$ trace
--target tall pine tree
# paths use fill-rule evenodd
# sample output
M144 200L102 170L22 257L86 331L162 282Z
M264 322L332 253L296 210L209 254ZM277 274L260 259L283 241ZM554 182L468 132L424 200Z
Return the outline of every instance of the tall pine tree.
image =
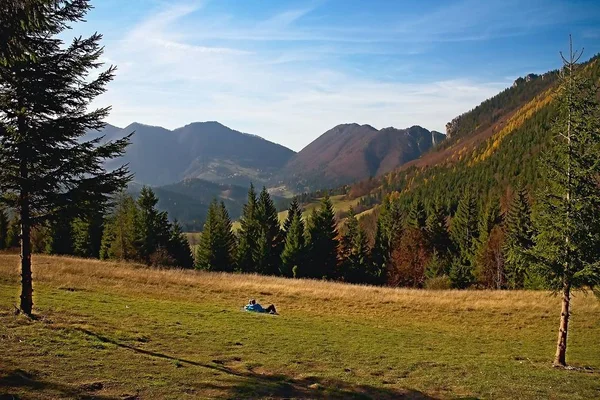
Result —
M0 124L0 201L16 211L19 216L21 244L21 293L20 310L31 316L33 305L33 293L31 251L31 230L57 213L67 211L76 217L86 214L85 204L104 204L110 195L124 187L130 178L126 167L107 172L104 167L105 161L122 155L128 143L129 138L100 144L100 139L89 141L80 140L88 131L101 129L110 108L88 110L91 101L105 91L106 84L112 80L115 68L111 67L95 76L94 71L102 65L101 35L96 33L87 38L75 38L66 46L61 37L73 22L83 21L86 13L91 7L88 1L52 1L32 0L27 2L27 8L22 1L2 2L3 22L0 26Z
M339 242L337 238L338 234L333 206L328 195L325 195L321 201L320 209L314 211L309 222L308 233L308 258L309 268L307 268L308 276L314 278L334 279L336 273L338 264L337 255Z
M345 231L342 237L340 245L340 254L341 258L340 263L341 269L339 278L351 283L363 283L369 280L368 275L370 267L369 251L366 237L364 232L360 227L353 209L351 207L347 219L346 218Z
M476 248L478 232L477 202L470 190L466 190L459 202L457 210L452 220L452 224L450 234L452 240L458 252L458 257L453 261L450 273L450 277L455 287L460 288L464 288L470 285L473 281L473 260Z
M589 288L597 290L600 286L600 142L600 109L597 99L597 88L584 71L579 71L577 61L581 55L574 54L571 46L568 58L563 57L564 66L561 71L561 82L558 93L558 117L553 127L553 140L541 166L544 182L537 196L536 208L533 221L537 233L534 239L533 255L540 273L545 279L551 289L562 294L562 305L556 352L554 362L558 366L565 366L572 289Z
M243 208L242 215L240 219L240 228L238 232L237 267L241 272L256 272L256 266L254 260L254 253L260 233L257 218L257 205L258 199L253 185L251 183L248 193L247 200Z
M187 269L193 268L194 264L194 259L192 255L190 245L187 238L183 232L182 228L178 221L174 221L171 227L170 235L167 246L167 250L173 259L175 266Z
M281 257L281 267L280 272L282 276L292 277L300 277L305 276L305 266L306 257L305 253L306 249L305 236L305 226L301 213L295 212L292 220L286 232L285 242Z
M259 229L258 241L254 253L254 264L258 272L263 274L272 275L278 274L281 260L281 252L283 247L283 243L277 210L266 188L264 187L259 195L256 210L256 219Z
M235 238L232 231L232 224L226 209L224 203L219 204L215 198L210 205L207 217L197 250L196 261L196 268L209 271L219 271L232 272L235 268Z
M511 201L506 215L505 226L505 239L503 247L508 288L519 289L523 288L530 264L527 255L533 244L533 231L531 219L531 213L527 197L527 193L525 189L521 187L516 190Z

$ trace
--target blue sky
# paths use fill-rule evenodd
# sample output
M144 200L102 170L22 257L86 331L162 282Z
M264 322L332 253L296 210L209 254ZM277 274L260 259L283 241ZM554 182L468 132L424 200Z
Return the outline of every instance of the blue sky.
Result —
M216 120L237 130L256 134L298 150L327 130L340 123L355 122L380 128L391 126L401 128L413 125L443 131L445 123L507 87L518 77L531 72L540 73L560 67L559 50L567 49L569 33L573 34L576 47L585 47L586 59L600 51L600 1L568 1L462 0L456 1L342 0L288 1L256 0L172 0L95 0L85 23L74 26L70 34L87 34L96 31L104 34L105 63L118 65L117 78L94 104L114 106L108 122L123 127L132 122L175 128L196 121Z

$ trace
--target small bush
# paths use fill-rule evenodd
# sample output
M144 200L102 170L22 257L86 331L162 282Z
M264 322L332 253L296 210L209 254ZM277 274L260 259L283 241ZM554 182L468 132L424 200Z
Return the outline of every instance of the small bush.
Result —
M432 290L447 290L452 288L452 283L450 279L447 275L444 275L436 277L430 278L425 281L425 288Z

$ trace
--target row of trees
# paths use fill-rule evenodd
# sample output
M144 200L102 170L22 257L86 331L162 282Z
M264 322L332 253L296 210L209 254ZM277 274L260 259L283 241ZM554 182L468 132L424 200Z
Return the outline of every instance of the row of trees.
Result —
M194 263L188 241L177 221L171 223L166 212L161 212L156 208L158 200L151 188L143 187L137 200L123 191L115 197L113 209L106 216L101 209L87 217L73 217L68 214L58 216L50 223L36 227L32 234L32 252L58 255L72 255L80 257L134 261L154 266L192 268ZM12 222L8 223L6 212L0 210L0 249L19 247L19 223L16 216Z
M257 195L252 185L248 193L248 199L243 211L238 232L234 235L230 218L223 203L219 204L215 201L211 205L196 254L196 267L202 270L255 273L293 277L336 279L359 281L351 271L355 268L346 264L340 265L338 258L338 250L340 242L332 203L327 195L323 199L319 208L314 208L308 221L303 218L302 211L297 200L292 201L289 207L287 216L282 227L279 221L277 211L269 194L265 188ZM366 254L368 250L364 236L353 215L349 220L353 228L341 238L345 252L351 252L351 246L362 247L360 251ZM362 239L355 239L356 235L361 235Z

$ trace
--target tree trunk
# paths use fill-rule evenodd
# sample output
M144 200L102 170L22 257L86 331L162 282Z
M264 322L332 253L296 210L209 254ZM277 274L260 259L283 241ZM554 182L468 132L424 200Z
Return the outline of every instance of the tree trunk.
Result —
M31 232L29 213L29 208L26 200L25 200L21 210L21 267L22 287L20 301L20 308L23 313L29 316L32 316L33 300L32 272L31 265L31 247L30 230Z
M570 291L571 287L569 283L565 283L563 289L562 306L556 353L554 362L554 366L566 366L566 356L567 342L568 326L570 314Z

